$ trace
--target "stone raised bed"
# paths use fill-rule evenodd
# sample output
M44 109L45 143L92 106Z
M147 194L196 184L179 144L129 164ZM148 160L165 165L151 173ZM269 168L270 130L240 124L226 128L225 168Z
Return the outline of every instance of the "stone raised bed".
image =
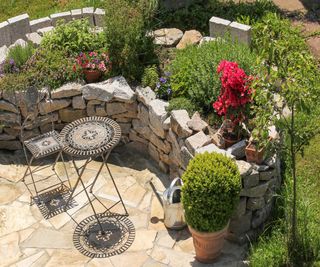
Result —
M34 42L34 40L39 39L43 33L51 30L56 24L59 19L63 19L67 22L74 19L78 19L87 18L92 26L102 27L104 23L104 19L105 11L99 8L95 9L92 7L85 7L87 8L77 9L69 11L52 14L50 16L37 19L31 21L28 14L24 14L11 18L4 22L0 22L0 47L13 45L16 41L21 40L29 41Z
M76 9L69 11L52 14L50 16L37 19L30 21L28 14L24 14L11 18L4 22L0 22L0 63L6 59L9 48L18 44L24 46L28 40L36 46L40 45L43 35L53 30L58 20L62 19L67 22L73 20L87 18L91 26L101 30L104 24L105 15L105 11L102 9L90 7L80 9ZM180 30L175 28L163 29L158 29L151 33L154 38L155 44L167 47L176 47L181 50L190 44L196 44L208 41L212 41L229 33L232 39L250 46L251 40L251 27L246 25L216 17L212 17L209 22L210 36L202 37L201 33L195 30L186 31L184 33ZM188 0L178 1L173 5L187 4ZM163 1L168 4L173 1Z
M221 149L214 145L211 137L208 133L207 125L196 112L191 119L186 110L175 110L169 114L166 110L168 103L162 100L156 99L155 94L150 88L131 88L124 78L119 76L100 83L83 85L76 83L67 84L52 92L52 102L40 102L37 108L37 115L34 125L26 130L25 136L29 138L51 130L51 121L53 121L57 130L61 130L67 123L86 116L107 116L118 122L122 130L122 142L127 144L144 153L149 154L152 159L156 161L163 172L169 173L171 178L182 175L188 164L189 160L193 158L195 154L207 151L221 153L234 159L239 167L242 176L243 186L241 193L240 203L232 219L230 226L231 233L229 238L241 242L246 242L248 237L253 238L260 232L271 211L273 203L273 196L280 183L279 161L275 156L267 161L265 165L258 166L243 161L245 142L241 142L226 150ZM3 126L0 130L0 149L21 150L21 144L19 140L19 123L28 115L23 92L12 93L0 92L0 122Z

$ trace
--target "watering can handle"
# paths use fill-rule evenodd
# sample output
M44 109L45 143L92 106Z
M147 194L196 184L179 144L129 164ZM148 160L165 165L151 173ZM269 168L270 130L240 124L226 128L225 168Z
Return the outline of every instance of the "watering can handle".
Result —
M181 186L174 186L169 193L169 203L171 203L172 205L173 201L173 196L175 191L177 190L181 190Z
M173 187L174 187L178 180L179 182L180 180L181 185L183 185L183 182L181 178L177 177L171 182L171 183L169 187L169 191L171 191Z
M172 203L172 200L174 191L181 188L180 186L175 186L178 181L180 181L181 185L183 185L183 182L181 178L177 177L171 182L171 183L169 187L168 192L169 203ZM173 190L174 189L176 190Z

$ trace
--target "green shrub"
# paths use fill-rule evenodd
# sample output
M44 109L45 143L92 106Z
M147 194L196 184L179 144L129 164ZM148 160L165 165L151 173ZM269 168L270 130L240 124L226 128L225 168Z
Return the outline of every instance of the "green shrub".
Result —
M163 8L159 10L156 19L162 23L162 27L175 27L185 31L185 30L196 29L202 32L207 36L209 32L208 22L212 16L216 16L233 21L244 21L244 18L250 18L246 20L250 25L255 21L259 20L268 12L274 12L278 9L271 0L258 0L250 2L245 1L221 0L199 0L188 7L179 9L174 12L171 10L167 10Z
M22 67L33 54L35 49L32 43L27 43L26 46L17 45L9 49L9 50L8 54L6 58L8 61L13 60L15 64L15 66L19 69Z
M169 101L169 106L167 110L170 112L170 111L174 110L178 110L183 109L187 110L188 113L190 117L194 114L195 111L197 111L197 107L188 99L183 97L176 97L178 98L174 98Z
M185 211L186 220L189 225L196 230L202 232L212 232L221 230L226 226L239 200L239 194L241 187L241 179L239 171L235 163L229 158L221 154L207 153L196 155L190 162L185 172L182 177L184 183L182 189L182 201Z
M106 39L109 45L110 57L113 63L113 69L116 74L120 74L126 77L127 79L140 81L144 70L145 66L157 63L155 56L153 41L151 36L146 35L151 28L150 19L153 15L155 8L152 1L139 0L135 1L119 0L106 0L105 11L106 12L105 29Z
M292 60L296 61L299 65L300 57L292 57L290 56L296 52L308 52L307 46L304 39L300 35L300 30L292 26L290 21L282 18L275 13L269 13L262 18L260 22L256 23L253 27L252 47L257 51L260 57L264 59L270 73L270 68L277 67L280 78L285 78L289 68L291 68L293 63Z
M178 51L175 60L173 60L169 68L172 74L171 77L171 82L173 93L173 97L182 96L186 97L195 105L199 111L203 111L205 115L213 111L212 104L217 98L220 91L221 83L216 69L221 60L236 61L239 65L240 68L244 69L247 75L253 74L253 71L255 67L256 55L250 52L250 50L247 46L229 41L225 41L220 39L220 40L205 43L198 47L196 46L190 46L185 49Z
M146 67L144 70L144 72L142 78L142 86L146 87L148 86L154 90L159 79L159 76L157 68L155 65L151 65L153 66Z
M27 73L21 72L23 73L13 73L7 74L1 78L0 79L0 91L22 91L28 88L29 84L29 77L28 73Z
M46 51L43 49L39 49L31 59L27 62L25 70L29 75L29 84L37 86L48 86L51 88L56 88L66 83L66 82L73 81L79 78L79 73L73 72L73 66L75 62L74 58L68 58L64 51Z
M68 23L64 23L63 21L59 21L53 32L51 32L45 35L41 43L41 47L46 50L51 51L65 51L69 55L75 55L81 52L92 51L97 50L106 46L106 41L104 33L96 33L91 30L88 20L83 19L81 20L75 20Z

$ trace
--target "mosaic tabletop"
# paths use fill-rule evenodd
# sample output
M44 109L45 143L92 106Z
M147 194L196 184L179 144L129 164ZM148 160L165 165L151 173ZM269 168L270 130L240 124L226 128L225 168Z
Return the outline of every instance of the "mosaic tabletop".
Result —
M70 155L84 157L89 156L93 156L105 153L117 145L120 140L121 136L121 130L119 125L114 121L108 118L104 117L99 117L95 116L93 117L88 117L79 119L71 123L64 127L60 134L62 142L64 143L64 151Z

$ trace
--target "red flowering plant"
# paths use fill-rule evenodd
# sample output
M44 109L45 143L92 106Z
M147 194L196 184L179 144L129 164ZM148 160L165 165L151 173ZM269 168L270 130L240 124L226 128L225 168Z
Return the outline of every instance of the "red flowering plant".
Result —
M97 51L92 51L87 53L83 52L82 51L76 59L76 64L74 64L73 69L75 73L76 71L77 73L79 66L81 70L97 70L104 74L108 74L111 70L111 62L108 53L104 51L100 51L96 52Z
M246 74L244 70L240 68L236 62L232 62L224 60L219 63L217 68L217 72L220 76L220 79L222 84L220 94L218 97L217 101L213 103L213 107L220 116L224 116L225 120L230 120L233 127L232 126L233 130L238 136L241 123L247 121L250 110L250 104L252 100L253 89L251 88L251 84L253 77Z

